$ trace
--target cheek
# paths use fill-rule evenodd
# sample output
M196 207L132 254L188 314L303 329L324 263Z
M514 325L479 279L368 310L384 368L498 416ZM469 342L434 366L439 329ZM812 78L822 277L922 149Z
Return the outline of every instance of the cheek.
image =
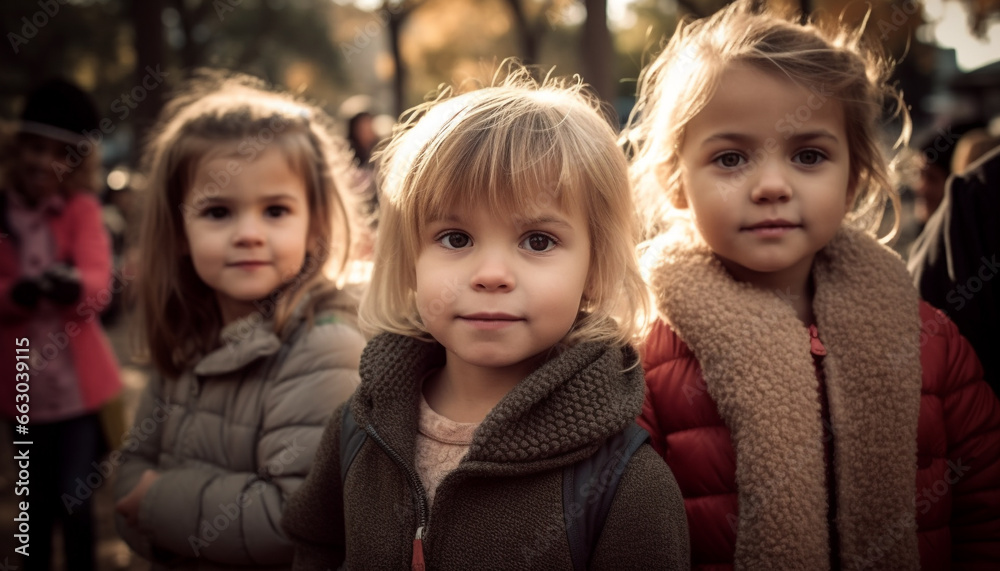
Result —
M697 196L689 202L689 208L696 225L704 233L711 230L718 221L721 216L719 207L716 202L712 197L702 194Z
M292 241L292 247L294 247L296 251L300 253L303 258L309 250L309 246L312 244L319 244L319 240L310 236L308 232L303 232L295 235L294 239ZM319 247L325 247L324 245Z
M185 245L184 250L191 255L193 259L212 260L222 257L225 252L225 238L216 231L201 224L198 221L185 227L185 235L183 241Z
M417 310L425 324L431 324L446 311L457 299L460 288L460 283L454 274L440 270L444 267L440 262L436 263L429 261L420 262L419 258L415 268L414 287Z
M203 234L198 227L196 223L192 223L184 222L182 240L185 245L186 250L193 252L199 248Z
M414 284L415 292L418 301L432 298L439 287L441 279L433 267L429 267L425 264L418 263L416 267L416 271Z

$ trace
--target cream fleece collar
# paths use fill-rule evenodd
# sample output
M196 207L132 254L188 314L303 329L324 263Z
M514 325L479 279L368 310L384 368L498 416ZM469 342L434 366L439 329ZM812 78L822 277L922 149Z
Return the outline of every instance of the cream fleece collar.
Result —
M734 280L701 239L687 233L687 240L662 240L650 250L656 261L650 279L661 314L691 349L701 365L707 389L731 433L737 461L736 478L739 494L738 528L735 561L739 569L825 569L829 567L829 537L820 405L809 334L779 292L764 291ZM917 430L921 388L919 298L899 257L864 233L844 228L817 256L813 266L816 323L828 353L823 362L833 426L841 561L846 569L919 569L915 514Z

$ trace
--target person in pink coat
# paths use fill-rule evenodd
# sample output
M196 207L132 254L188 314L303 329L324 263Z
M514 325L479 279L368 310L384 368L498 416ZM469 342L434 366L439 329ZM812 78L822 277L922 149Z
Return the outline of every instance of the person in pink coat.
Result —
M0 187L0 325L0 367L12 373L0 385L0 411L7 422L27 427L24 435L19 428L14 440L33 442L27 446L31 474L29 491L16 499L28 502L31 537L24 563L26 569L49 569L53 524L61 521L68 569L91 569L95 565L91 500L94 490L104 478L93 465L107 447L98 412L102 406L119 393L121 387L118 365L100 324L100 313L111 300L111 252L99 205L92 192L99 159L95 143L85 133L98 129L98 114L88 96L76 86L61 80L49 80L29 94L16 137L5 154L5 176Z

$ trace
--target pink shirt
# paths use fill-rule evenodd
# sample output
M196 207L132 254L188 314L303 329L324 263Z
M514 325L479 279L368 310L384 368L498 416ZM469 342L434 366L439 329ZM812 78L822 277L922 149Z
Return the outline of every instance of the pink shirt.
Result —
M456 468L469 449L473 435L480 423L458 423L435 412L421 395L418 423L418 432L415 444L415 464L422 483L427 492L428 506L432 505L437 488L446 475Z
M41 298L28 325L28 331L32 352L31 363L46 362L46 367L32 369L30 391L31 421L45 423L73 418L86 412L75 371L68 338L63 342L65 323L59 308L47 299ZM16 192L8 192L10 225L17 238L22 278L39 278L48 267L60 260L55 259L56 245L49 226L48 218L58 216L65 206L65 201L58 194L45 199L35 208L30 208ZM33 353L38 351L43 351L41 360Z

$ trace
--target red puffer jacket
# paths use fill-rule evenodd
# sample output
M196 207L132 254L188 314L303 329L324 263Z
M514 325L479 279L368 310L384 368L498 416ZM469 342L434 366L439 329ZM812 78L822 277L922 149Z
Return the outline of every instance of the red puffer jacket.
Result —
M844 229L817 255L813 265L814 299L818 339L813 339L782 296L733 280L703 242L688 240L659 246L649 278L662 317L643 347L647 394L640 422L652 435L652 444L673 470L684 497L691 539L692 564L696 569L1000 569L1000 404L982 377L982 369L971 348L944 314L920 301L899 258L864 234Z

